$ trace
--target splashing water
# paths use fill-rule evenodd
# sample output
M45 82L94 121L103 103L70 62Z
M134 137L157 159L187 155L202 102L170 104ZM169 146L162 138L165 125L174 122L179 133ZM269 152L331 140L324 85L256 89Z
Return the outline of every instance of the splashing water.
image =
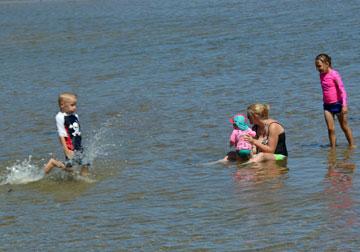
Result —
M94 134L90 139L89 143L86 147L85 149L85 153L86 161L91 164L92 164L95 159L100 156L104 156L108 155L107 151L113 147L115 146L115 144L109 143L105 144L104 142L108 141L109 136L111 138L110 132L110 128L112 125L111 120L108 120L108 121L104 123L100 129L94 133Z
M31 154L28 158L22 161L17 160L14 165L6 168L7 173L0 176L0 185L11 184L26 184L32 182L38 181L45 177L44 171L36 165L32 163L32 158ZM108 141L109 136L112 137L109 133L112 125L111 120L107 120L98 131L94 132L93 136L91 137L88 145L85 149L85 158L88 163L92 164L95 159L100 156L104 156L108 155L107 150L116 145L110 143L104 144L104 142ZM76 179L86 182L92 183L94 180L87 178L81 178L81 176L76 176Z
M9 172L4 177L2 181L0 181L0 185L11 184L25 184L31 182L37 181L43 178L45 175L42 169L40 169L35 165L31 163L31 160L32 156L28 156L30 157L21 162L22 161L18 161L17 160L15 164L5 169Z

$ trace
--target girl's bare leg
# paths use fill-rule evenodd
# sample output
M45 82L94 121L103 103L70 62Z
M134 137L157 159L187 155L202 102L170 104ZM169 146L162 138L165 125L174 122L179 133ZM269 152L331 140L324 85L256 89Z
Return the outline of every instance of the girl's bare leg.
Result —
M348 113L344 113L342 112L337 116L341 127L346 137L349 144L349 147L355 147L355 143L353 138L352 131L348 124Z
M324 116L326 123L328 131L328 135L330 143L330 147L333 148L337 147L336 146L336 141L335 128L334 117L332 113L326 110L324 110Z

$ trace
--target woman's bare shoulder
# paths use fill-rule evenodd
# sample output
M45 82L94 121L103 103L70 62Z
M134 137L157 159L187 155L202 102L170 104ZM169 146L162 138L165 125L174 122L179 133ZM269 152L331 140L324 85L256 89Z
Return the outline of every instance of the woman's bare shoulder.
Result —
M268 123L269 127L270 132L271 131L276 131L273 133L281 133L285 131L285 130L281 123L276 120L272 119L271 120L270 119Z

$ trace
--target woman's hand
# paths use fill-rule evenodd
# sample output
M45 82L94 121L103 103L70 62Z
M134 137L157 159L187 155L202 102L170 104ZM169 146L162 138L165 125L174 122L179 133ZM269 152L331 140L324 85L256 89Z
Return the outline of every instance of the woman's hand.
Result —
M243 139L251 144L254 144L255 139L249 135L247 134L243 136Z

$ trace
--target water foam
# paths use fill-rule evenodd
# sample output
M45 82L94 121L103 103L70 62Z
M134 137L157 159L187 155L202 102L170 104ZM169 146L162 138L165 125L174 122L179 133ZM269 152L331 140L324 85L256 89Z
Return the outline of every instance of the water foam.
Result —
M21 161L17 160L15 164L9 167L5 167L8 173L2 178L1 177L0 185L9 184L26 184L28 183L37 181L42 179L45 175L42 169L40 169L36 165L31 163L31 160L32 156L29 156L28 159Z

